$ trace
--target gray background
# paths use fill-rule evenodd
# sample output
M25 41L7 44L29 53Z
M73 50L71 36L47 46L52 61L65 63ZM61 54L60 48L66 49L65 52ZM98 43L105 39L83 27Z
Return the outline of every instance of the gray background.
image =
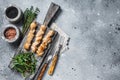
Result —
M3 11L6 6L10 4L15 4L20 7L24 12L25 8L29 7L32 5L36 7L39 7L41 12L40 13L38 17L38 21L43 24L43 21L47 12L49 6L51 2L54 2L60 5L62 9L62 12L56 21L57 25L63 29L71 38L70 45L70 49L66 52L60 56L59 62L55 71L55 74L52 76L50 76L46 73L43 80L120 80L120 0L0 0L0 29L6 25L3 15ZM14 52L17 48L16 46L10 45L0 38L0 80L22 80L21 77L11 71L8 67L9 62L14 54Z

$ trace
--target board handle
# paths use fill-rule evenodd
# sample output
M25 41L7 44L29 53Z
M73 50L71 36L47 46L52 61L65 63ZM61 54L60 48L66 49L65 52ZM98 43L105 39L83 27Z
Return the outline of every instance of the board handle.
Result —
M42 23L46 26L49 26L52 21L52 20L56 15L59 10L60 12L60 6L52 2L49 8L45 18L44 21L44 23Z

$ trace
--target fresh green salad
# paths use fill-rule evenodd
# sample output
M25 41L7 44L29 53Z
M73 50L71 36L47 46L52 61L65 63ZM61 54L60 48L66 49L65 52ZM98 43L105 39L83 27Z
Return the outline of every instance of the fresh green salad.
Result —
M36 66L37 59L36 61L34 54L29 52L27 53L20 53L13 58L12 61L13 65L13 69L17 71L18 72L20 72L24 77L26 73L27 73L31 74L35 72Z

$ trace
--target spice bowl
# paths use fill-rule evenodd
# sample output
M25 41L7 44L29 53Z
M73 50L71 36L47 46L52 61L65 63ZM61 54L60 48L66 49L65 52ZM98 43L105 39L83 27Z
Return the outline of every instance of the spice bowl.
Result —
M23 15L23 13L21 9L15 5L9 5L9 6L5 8L4 13L7 20L12 23L17 23L22 19Z
M20 39L20 29L14 25L13 24L9 24L5 26L4 27L2 34L2 39L9 43L13 43L19 40L17 39Z

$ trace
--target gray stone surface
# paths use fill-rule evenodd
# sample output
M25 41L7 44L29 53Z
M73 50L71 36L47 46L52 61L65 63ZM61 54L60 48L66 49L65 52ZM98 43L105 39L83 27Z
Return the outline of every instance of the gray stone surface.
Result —
M41 24L43 21L49 6L51 2L54 2L60 5L62 9L62 12L56 21L57 25L63 29L71 38L69 51L66 52L60 56L59 62L55 71L55 74L52 76L50 76L46 73L43 80L120 80L120 0L0 0L0 29L2 29L3 24L7 24L4 21L3 13L4 7L5 7L10 4L15 4L21 8L22 10L26 10L24 9L31 6L31 5L39 7L41 11L38 17L38 20ZM22 80L21 76L12 72L11 71L8 67L9 62L14 54L14 53L17 48L12 45L10 45L5 42L0 38L0 80Z

